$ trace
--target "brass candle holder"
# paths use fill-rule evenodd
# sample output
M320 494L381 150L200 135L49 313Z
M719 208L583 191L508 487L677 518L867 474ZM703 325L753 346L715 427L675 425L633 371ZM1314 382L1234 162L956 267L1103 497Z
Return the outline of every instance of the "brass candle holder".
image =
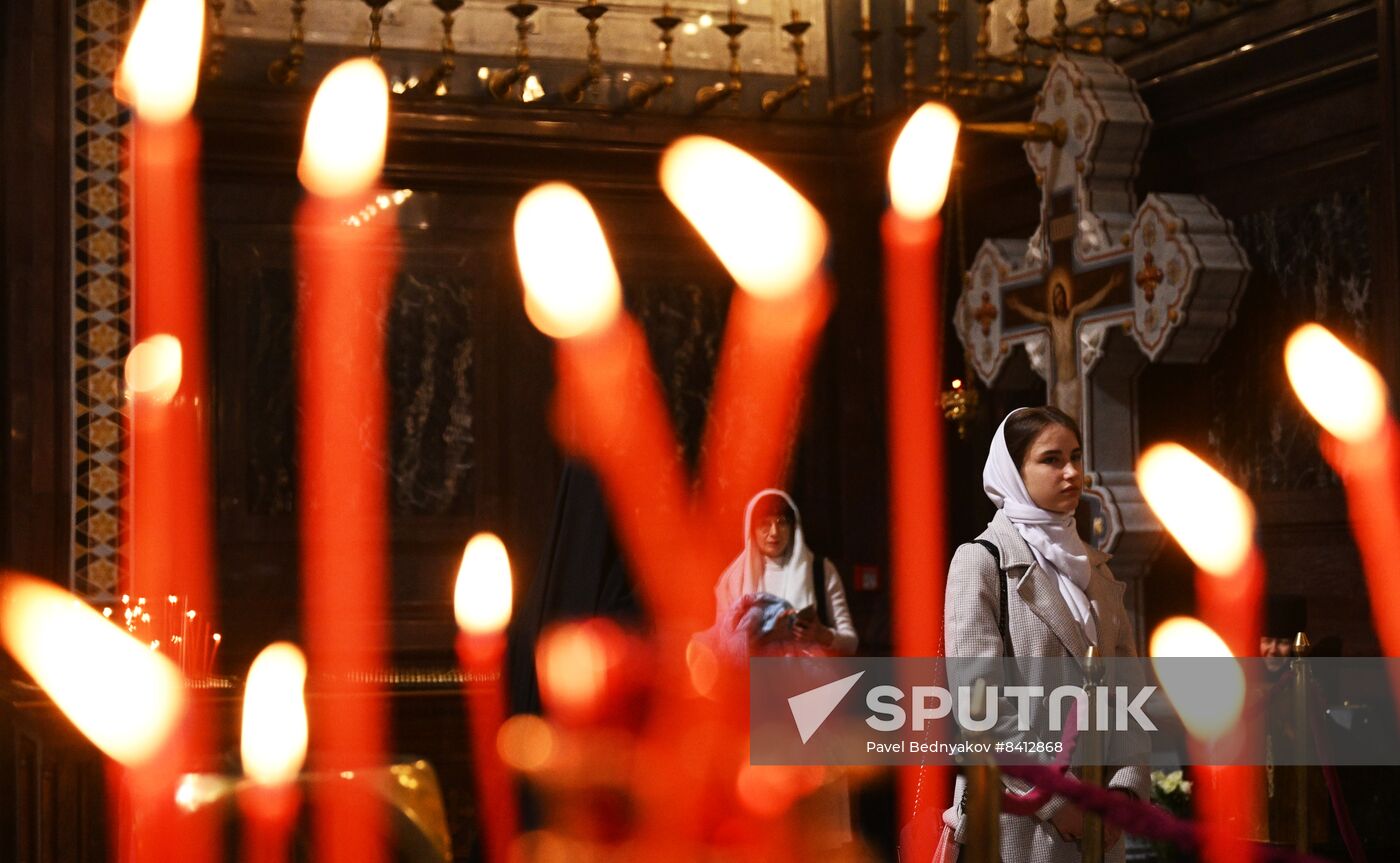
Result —
M293 0L291 7L292 22L287 55L273 61L268 66L267 75L270 82L283 86L290 86L297 83L301 66L305 57L303 21L305 9L305 0Z
M376 63L380 63L380 54L382 46L380 31L384 8L390 0L362 0L370 9L369 21L370 25L370 33L368 43L369 55Z
M1104 783L1103 742L1101 732L1088 728L1079 728L1077 745L1084 754L1084 763L1079 771L1081 780L1085 785L1102 788ZM1083 830L1079 841L1082 859L1086 863L1102 863L1105 849L1102 816L1085 809L1083 816ZM1106 670L1099 648L1091 643L1086 654L1084 668L1084 685L1088 695L1087 716L1092 717L1098 716L1099 687L1103 684Z
M538 8L535 4L521 2L505 7L507 12L517 20L515 26L517 37L514 55L515 65L508 69L496 70L489 75L487 82L488 91L498 102L508 98L515 84L529 75L530 69L529 62L528 37L531 26L529 19Z
M1308 693L1309 681L1307 664L1304 660L1310 655L1312 648L1305 632L1297 632L1294 642L1294 713L1295 733L1300 740L1308 739L1310 722ZM1309 781L1311 768L1306 765L1296 765L1295 769L1295 782L1293 806L1295 826L1294 849L1298 854L1307 854L1310 850L1309 817Z
M953 423L959 439L965 439L968 425L974 416L980 401L979 393L970 380L954 379L949 388L940 394L940 405L945 419Z
M568 101L577 103L581 101L585 92L597 81L601 78L603 71L597 36L600 26L598 21L608 11L608 7L593 0L589 0L575 11L588 21L586 28L588 38L587 69L561 91L561 96Z
M665 3L661 15L650 20L661 32L660 41L662 46L661 77L649 83L637 82L629 89L627 99L624 105L624 109L645 108L657 96L674 86L675 82L672 48L674 40L673 29L682 23L682 19L672 14L671 4Z
M967 806L966 843L962 852L967 863L1001 863L999 821L1003 788L999 769L990 753L980 753L966 770L967 784L965 791ZM978 678L974 683L971 695L971 711L973 716L985 716L988 709L986 680Z
M207 33L208 47L205 53L205 59L203 72L206 79L211 80L217 80L222 75L222 62L226 52L226 46L223 33L222 22L222 15L225 5L224 0L209 0L209 8L211 12L207 22Z
M914 110L919 99L919 88L917 82L917 55L918 39L928 28L916 23L912 9L909 9L903 24L896 28L896 33L903 39L905 60L903 72L903 88L907 110Z
M1063 147L1067 139L1067 127L1063 120L1058 120L1053 124L1042 122L1011 122L969 123L961 125L962 130L970 133L1009 138L1030 142L1048 142L1057 147Z
M810 27L812 22L801 20L795 6L791 12L791 20L781 28L789 34L795 58L794 75L795 81L782 91L771 90L764 93L761 99L762 114L771 115L777 112L787 102L800 95L803 101L803 106L807 108L807 95L810 89L811 83L804 54L805 45L803 36Z
M434 68L423 77L421 87L437 96L442 96L447 94L451 77L455 71L455 44L453 38L454 19L456 11L462 7L464 0L433 0L433 5L443 13L442 22L443 37L441 43L441 58Z
M873 69L873 45L880 33L872 28L869 16L862 16L861 27L851 33L860 45L861 67L861 84L858 90L830 99L828 103L828 112L834 116L846 116L858 107L861 116L868 117L873 115L875 91Z
M727 23L717 28L728 37L727 47L730 58L728 82L720 82L700 88L695 95L695 106L696 114L706 112L725 100L736 97L742 92L743 84L739 58L740 46L739 36L748 29L748 25L739 22L737 9L731 5Z

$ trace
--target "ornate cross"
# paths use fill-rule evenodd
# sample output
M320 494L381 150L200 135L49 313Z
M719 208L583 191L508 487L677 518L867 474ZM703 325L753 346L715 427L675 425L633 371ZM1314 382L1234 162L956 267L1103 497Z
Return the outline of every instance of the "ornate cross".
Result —
M1029 142L1025 151L1042 191L1040 225L1029 240L988 239L982 244L965 279L954 322L971 366L990 385L995 381L1012 349L1023 345L1036 372L1047 380L1047 400L1079 419L1082 428L1096 543L1115 552L1115 572L1130 577L1147 566L1160 544L1160 529L1144 505L1133 478L1137 440L1133 381L1148 361L1195 363L1205 360L1231 325L1250 270L1229 225L1209 203L1197 195L1151 194L1137 207L1132 186L1152 123L1131 79L1108 59L1059 55L1048 72L1031 119L1065 129L1065 143Z

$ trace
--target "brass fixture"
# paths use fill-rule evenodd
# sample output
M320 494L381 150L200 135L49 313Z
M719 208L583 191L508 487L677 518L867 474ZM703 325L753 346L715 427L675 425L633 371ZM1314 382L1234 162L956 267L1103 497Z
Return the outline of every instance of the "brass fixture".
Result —
M529 62L528 37L531 27L529 19L538 8L534 3L512 3L505 10L516 19L515 27L517 35L515 51L515 65L508 69L496 70L489 75L487 82L488 91L498 102L508 98L515 83L524 79L530 72Z
M919 98L919 89L916 82L917 74L917 51L918 39L928 28L916 23L912 5L906 8L905 22L896 28L896 33L903 39L905 60L903 88L907 110L914 110L917 106Z
M858 106L860 115L867 118L873 116L875 91L872 59L873 53L873 44L880 34L872 28L869 15L862 17L861 27L851 33L860 45L861 67L861 85L858 90L830 99L828 105L829 113L836 116L850 115Z
M665 3L661 15L650 20L661 31L660 40L662 47L661 77L650 83L637 82L629 89L625 109L644 108L658 95L674 86L675 81L672 48L674 40L673 29L682 23L682 19L674 15L670 3Z
M225 7L225 0L209 0L210 15L207 22L207 30L208 48L206 52L203 73L208 80L217 80L222 74L222 61L226 51L222 25L222 14Z
M739 22L736 7L730 6L727 23L717 28L728 37L727 47L730 56L729 81L706 86L697 91L695 99L695 109L698 114L707 111L725 100L736 97L742 92L743 85L739 58L740 44L739 37L749 26Z
M599 29L598 21L608 10L608 6L597 3L597 0L589 0L575 11L587 20L586 30L588 35L587 67L584 72L561 91L562 98L570 102L580 102L585 92L602 77L603 71L597 36Z
M431 71L424 77L420 86L433 95L442 96L447 94L451 78L456 69L455 56L455 45L452 34L455 12L462 7L464 0L432 0L434 6L443 12L442 23L443 35L441 45L441 59Z
M283 86L289 86L298 82L300 69L305 57L303 21L305 9L305 0L293 0L291 7L292 22L288 50L285 56L271 62L267 70L269 82Z
M362 0L370 9L369 21L370 25L370 32L368 44L370 58L377 63L381 63L380 54L382 46L380 34L380 26L382 21L384 8L390 0Z
M764 93L761 100L761 109L764 115L774 114L787 102L800 95L805 108L811 83L804 54L804 35L811 25L810 21L801 21L795 6L791 12L791 20L781 28L789 34L795 59L795 81L782 91L771 90Z
M1038 122L967 123L961 126L963 131L997 137L1006 137L1031 142L1048 142L1062 148L1067 140L1067 127L1063 120L1058 120L1053 124Z
M959 439L965 439L968 425L975 414L980 401L978 390L970 380L954 379L949 389L940 393L940 407L946 420L954 423Z

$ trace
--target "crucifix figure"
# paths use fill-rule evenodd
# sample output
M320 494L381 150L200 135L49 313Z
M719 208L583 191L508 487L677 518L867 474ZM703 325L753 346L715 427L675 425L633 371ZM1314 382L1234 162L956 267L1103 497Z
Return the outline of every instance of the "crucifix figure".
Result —
M1107 265L1075 272L1071 245L1076 227L1070 194L1054 196L1050 226L1051 252L1048 275L1042 283L1004 291L1004 306L1023 320L1019 324L1014 317L1003 324L1003 333L1028 331L1039 327L1049 331L1048 354L1044 360L1050 403L1079 419L1082 413L1079 337L1079 324L1092 312L1100 314L1132 304L1126 288L1129 261L1125 255L1112 259Z
M986 239L965 278L954 321L970 367L991 387L1014 348L1023 347L1034 370L1046 380L1046 399L1080 422L1095 543L1115 553L1115 572L1131 582L1144 571L1160 547L1161 529L1142 503L1133 475L1136 459L1136 377L1147 362L1203 362L1230 327L1250 269L1228 223L1200 196L1153 193L1138 206L1132 186L1152 123L1130 77L1108 59L1059 55L1048 70L1031 120L1066 130L1064 141L1028 141L1025 151L1041 190L1040 224L1028 240Z

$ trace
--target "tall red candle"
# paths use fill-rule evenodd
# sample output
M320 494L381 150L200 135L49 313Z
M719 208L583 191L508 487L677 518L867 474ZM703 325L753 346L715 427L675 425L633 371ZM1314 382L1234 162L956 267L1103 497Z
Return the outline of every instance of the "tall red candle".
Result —
M707 424L701 480L701 503L713 534L725 538L741 535L743 510L750 497L762 488L782 485L797 428L804 384L831 301L821 265L827 245L827 229L818 211L776 172L744 151L718 139L694 135L675 142L663 156L660 174L662 189L720 259L739 287L732 301Z
M506 715L504 671L505 629L510 617L512 602L511 570L506 548L494 534L476 534L465 549L454 593L454 608L460 631L457 648L465 679L466 710L472 745L473 774L488 863L507 863L518 824L515 789L499 755L495 741Z
M197 89L204 24L204 4L198 0L149 0L142 10L117 76L118 95L131 104L136 118L132 129L133 357L128 357L128 412L124 519L126 530L124 589L161 599L178 593L213 615L212 544L208 457L208 384L206 368L199 189L199 135L189 115ZM196 709L172 737L160 765L130 771L127 778L134 805L154 816L133 819L132 843L154 859L202 860L217 856L214 832L218 828L209 812L179 817L172 806L175 778L183 771L202 767L211 753L207 719ZM157 633L163 649L174 655L168 633Z
M1325 429L1320 442L1323 454L1344 481L1351 523L1361 556L1370 595L1371 611L1384 656L1400 657L1400 584L1389 572L1395 553L1400 550L1400 438L1394 420L1387 411L1387 387L1378 371L1322 326L1310 323L1296 330L1286 345L1284 359L1290 383L1306 409ZM1394 692L1400 705L1400 686Z
M908 657L930 657L942 654L943 605L946 570L945 512L942 467L944 459L943 430L938 411L938 392L942 375L941 209L946 195L959 129L959 119L943 104L927 103L911 117L894 146L889 167L890 208L881 223L884 257L890 554L895 654ZM936 838L950 773L945 766L900 769L898 782L901 822L913 820L907 853L926 856Z
M379 679L386 647L382 616L386 601L386 479L380 464L387 450L384 333L389 293L397 259L393 211L376 205L374 185L383 162L387 124L387 82L377 64L363 58L342 63L323 80L311 108L299 175L309 194L296 220L297 260L300 277L298 361L301 543L304 629L310 660L334 696L334 711L312 715L313 767L337 772L381 765L385 755L386 717ZM371 797L337 781L312 797L313 829L318 859L327 863L382 860L387 826L382 808Z

